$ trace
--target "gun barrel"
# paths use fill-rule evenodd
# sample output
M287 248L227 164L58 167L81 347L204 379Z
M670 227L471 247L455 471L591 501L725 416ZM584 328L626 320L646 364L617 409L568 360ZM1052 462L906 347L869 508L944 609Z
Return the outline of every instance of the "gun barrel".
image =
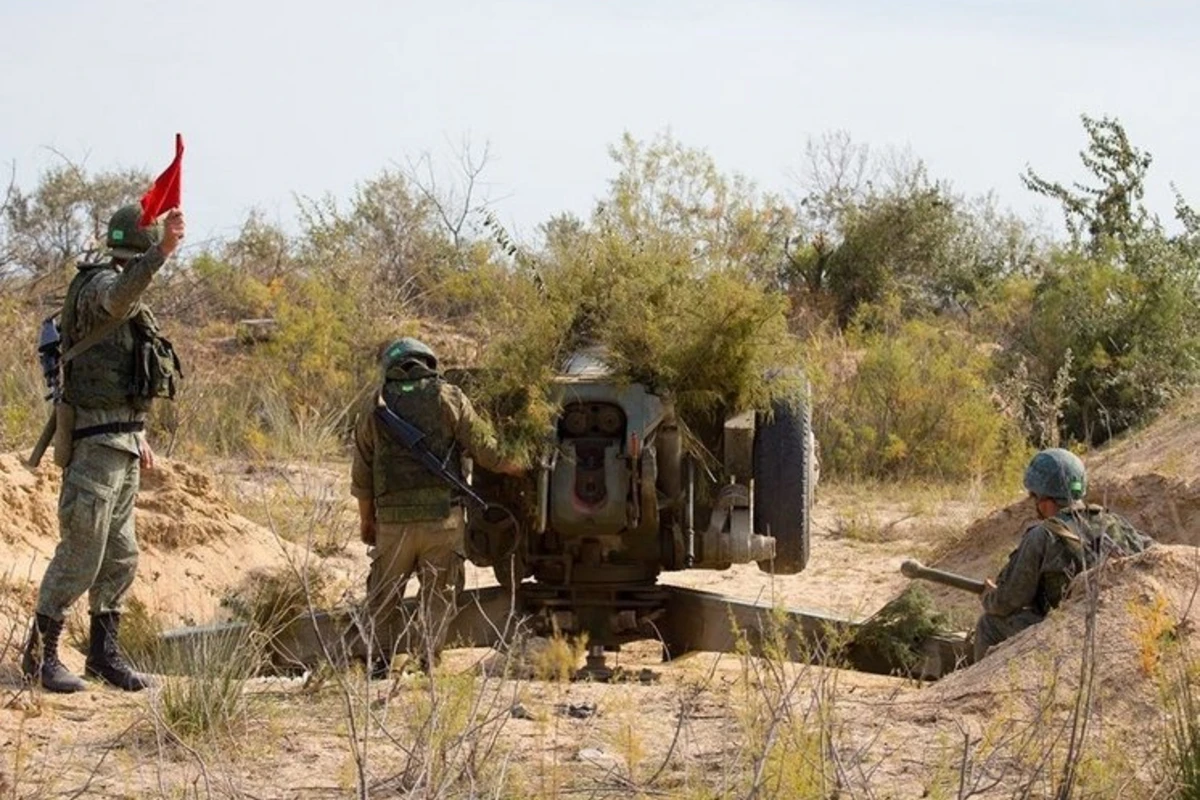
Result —
M901 565L901 573L910 579L921 579L930 581L977 594L982 594L986 588L985 582L954 573L924 566L921 562L911 559L906 559Z

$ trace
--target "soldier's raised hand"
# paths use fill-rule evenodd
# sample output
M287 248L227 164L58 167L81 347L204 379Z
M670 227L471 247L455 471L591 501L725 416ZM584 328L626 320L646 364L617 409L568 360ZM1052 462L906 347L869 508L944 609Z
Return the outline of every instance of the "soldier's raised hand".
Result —
M163 237L159 246L164 256L169 258L177 248L180 241L184 238L185 226L183 212L178 209L173 209L165 216Z

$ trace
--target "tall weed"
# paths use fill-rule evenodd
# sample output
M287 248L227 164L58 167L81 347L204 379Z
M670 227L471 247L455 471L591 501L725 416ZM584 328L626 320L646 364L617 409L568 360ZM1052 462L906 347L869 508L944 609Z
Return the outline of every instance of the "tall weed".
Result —
M38 334L41 310L30 307L13 296L0 294L0 327L10 345L0 349L0 451L29 447L37 437L49 415L50 405L43 399L46 391L37 356Z
M849 480L876 479L931 480L942 482L1007 480L1027 457L1028 447L1015 423L1003 414L994 399L990 378L992 365L988 352L965 335L920 320L861 326L843 337L835 336L811 343L815 357L814 426L822 448L822 474Z

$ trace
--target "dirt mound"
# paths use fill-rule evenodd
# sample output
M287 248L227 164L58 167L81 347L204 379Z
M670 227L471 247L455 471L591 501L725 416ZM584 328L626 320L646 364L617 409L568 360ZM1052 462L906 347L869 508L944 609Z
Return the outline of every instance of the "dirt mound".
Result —
M1061 776L1061 764L1073 734L1082 736L1083 772L1108 788L1092 796L1143 797L1162 778L1171 700L1164 690L1181 669L1175 644L1194 628L1194 595L1200 583L1200 551L1184 545L1161 545L1135 557L1116 560L1077 578L1066 601L1045 620L999 645L985 659L912 693L903 693L892 701L877 724L882 741L895 748L889 758L906 763L924 763L947 742L958 741L947 762L956 764L956 774L1003 791L979 791L984 796L1015 797L1011 787L1041 780L1030 796L1053 796L1050 786ZM1042 767L1032 771L1028 765L1041 762ZM1089 616L1095 622L1089 637Z
M163 462L154 470L143 475L137 503L137 525L140 542L169 549L200 544L238 529L241 518L236 515L216 489L209 476L180 462Z
M1075 579L1065 602L1042 622L1003 642L979 663L949 675L926 690L926 699L933 704L958 703L968 697L996 703L1009 695L1037 690L1033 682L1053 673L1061 689L1072 693L1078 686L1079 662L1089 607L1088 580L1100 589L1096 597L1095 654L1097 696L1102 706L1157 706L1156 687L1151 679L1158 665L1158 652L1171 632L1191 628L1192 600L1200 584L1200 551L1190 546L1160 545L1136 556L1114 560Z
M1185 398L1145 428L1128 432L1084 459L1089 472L1089 502L1099 503L1120 514L1161 543L1200 546L1200 425L1195 424L1200 412L1200 392ZM1037 520L1031 501L1022 497L976 521L950 543L935 547L932 565L979 579L995 577L1017 545L1026 527ZM941 586L928 585L938 609L948 613L955 625L967 625L980 610L975 596Z
M1122 434L1087 459L1093 480L1118 481L1145 474L1153 473L1188 481L1200 478L1200 396L1199 391L1180 400L1145 427Z
M181 462L160 459L155 469L143 474L136 504L138 540L144 545L170 548L193 546L238 529L241 521L217 491L207 475ZM22 463L20 454L0 454L0 540L8 543L33 542L47 536L57 538L57 503L61 480L61 471L46 465L33 472Z
M1150 534L1160 543L1200 546L1200 479L1173 477L1157 473L1148 473L1121 480L1098 479L1089 493L1089 500L1103 505L1125 516L1138 528Z
M183 463L160 459L156 469L142 475L142 489L137 498L135 519L141 552L138 575L132 593L168 624L209 621L218 615L221 597L251 569L280 565L295 554L294 546L276 537L272 532L238 515L226 502L207 475ZM12 593L25 593L27 583L37 586L58 542L57 502L61 481L60 470L48 465L32 472L23 464L19 453L0 454L0 561L8 565L2 581Z

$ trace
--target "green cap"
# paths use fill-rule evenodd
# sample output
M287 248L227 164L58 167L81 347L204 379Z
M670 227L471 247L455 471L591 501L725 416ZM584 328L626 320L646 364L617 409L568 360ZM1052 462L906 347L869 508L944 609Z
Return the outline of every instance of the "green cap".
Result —
M1047 497L1066 502L1080 500L1086 495L1087 487L1086 469L1082 461L1074 454L1062 448L1054 448L1041 451L1034 456L1026 470L1024 478L1024 486L1030 492L1040 497Z
M110 219L107 231L106 246L114 258L130 259L139 257L160 241L161 232L157 225L145 227L140 226L141 208L137 205L126 205L117 210Z
M384 350L381 359L381 367L385 373L391 368L410 360L419 360L423 362L431 369L437 370L438 360L433 351L424 343L417 339L410 337L406 337L397 340L388 345Z

